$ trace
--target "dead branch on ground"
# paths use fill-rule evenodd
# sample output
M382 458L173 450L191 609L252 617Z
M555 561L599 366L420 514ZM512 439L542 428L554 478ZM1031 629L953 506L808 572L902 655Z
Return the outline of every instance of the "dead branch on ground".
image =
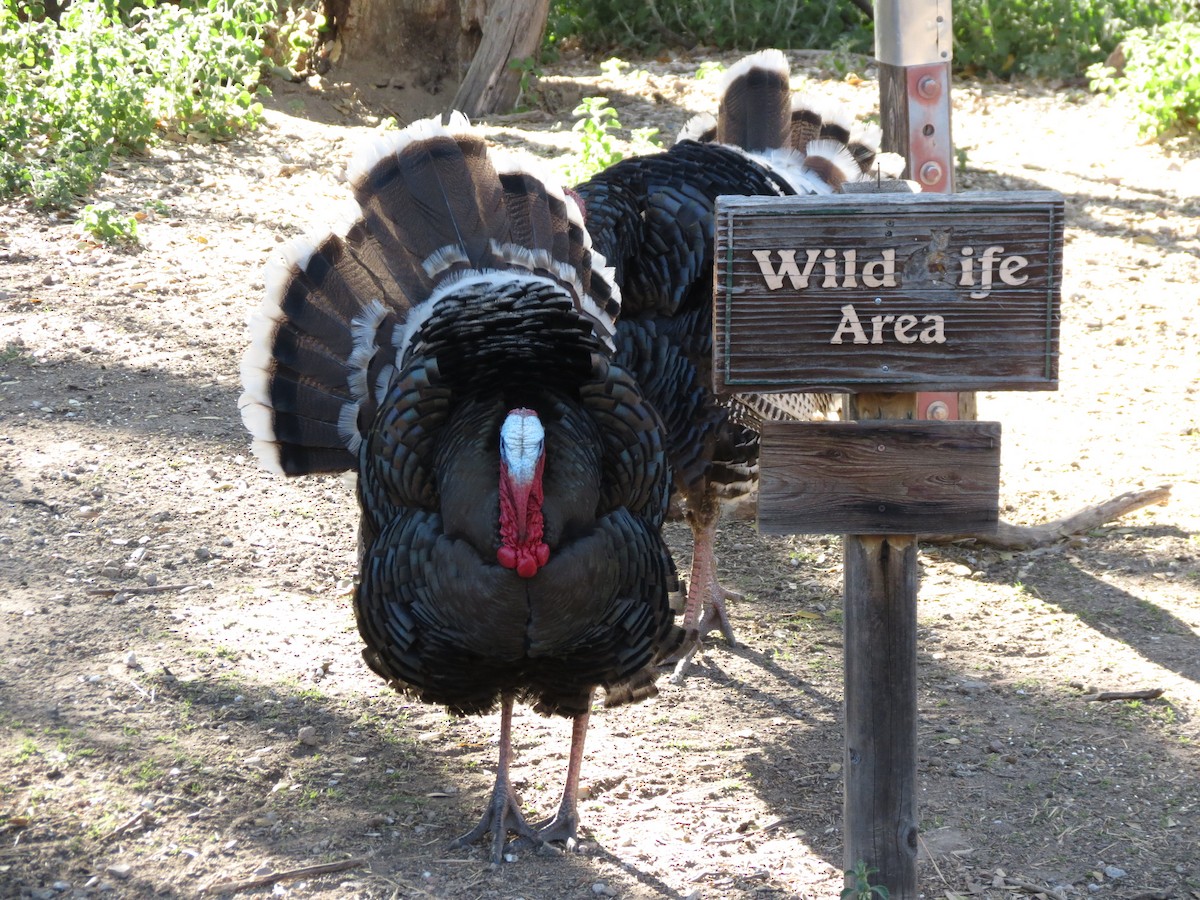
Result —
M366 861L361 858L352 858L336 862L314 865L286 871L272 873L242 881L224 881L212 883L201 890L206 894L222 894L233 893L271 885L281 881L339 872L363 865Z
M1155 488L1124 493L1103 503L1085 508L1073 514L1041 525L1031 526L1016 525L1001 521L995 533L943 535L920 535L918 540L929 543L955 543L973 541L977 544L1002 550L1021 551L1033 549L1077 536L1103 524L1146 506L1167 503L1172 485L1163 485Z

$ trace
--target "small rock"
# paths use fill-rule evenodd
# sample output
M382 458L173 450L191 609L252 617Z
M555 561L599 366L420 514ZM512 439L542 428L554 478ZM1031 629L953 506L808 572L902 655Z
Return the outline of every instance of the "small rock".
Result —
M980 693L988 690L988 685L984 682L967 679L963 679L956 687L957 691L962 694L971 695Z
M152 572L148 572L143 575L145 583L149 586L155 586L158 582L158 576Z
M1104 875L1111 880L1115 880L1123 878L1127 875L1126 871L1116 866L1111 865L1104 867Z
M135 652L129 651L124 658L124 663L127 668L134 669L140 668Z
M207 561L212 559L213 555L211 551L203 546L195 550L195 555L198 560L203 561Z
M312 726L304 726L299 729L297 737L300 743L309 746L317 746L319 741L316 728Z
M128 879L132 871L132 866L127 863L115 863L107 867L106 872L116 878L123 880Z
M592 893L598 896L611 897L616 896L617 892L604 882L595 882L591 887Z

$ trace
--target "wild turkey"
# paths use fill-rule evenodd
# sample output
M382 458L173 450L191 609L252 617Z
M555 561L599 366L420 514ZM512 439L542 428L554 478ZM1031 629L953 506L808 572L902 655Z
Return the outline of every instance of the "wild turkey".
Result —
M723 502L745 498L757 485L758 430L764 419L823 417L834 408L834 398L826 395L764 395L737 399L714 395L711 378L714 208L718 195L782 195L833 193L845 183L872 178L877 154L868 139L854 137L839 117L819 113L806 103L793 104L788 63L782 52L771 50L751 55L729 69L725 77L718 119L698 116L686 125L679 141L666 152L623 160L573 189L584 201L587 225L596 246L614 267L624 302L617 332L617 360L633 372L667 427L668 454L693 534L693 561L683 625L694 642L718 627L731 645L736 644L724 601L737 595L724 589L717 579L714 540ZM681 677L688 655L675 674Z
M290 476L351 470L358 473L361 567L354 607L367 665L397 690L462 715L501 710L500 758L493 795L481 821L455 844L475 842L491 832L490 858L499 863L511 832L520 844L575 840L576 793L593 689L603 687L610 707L654 695L655 664L683 641L667 602L677 578L660 530L670 486L659 418L630 374L610 356L620 299L604 259L593 251L576 203L527 165L491 153L459 116L447 129L430 120L378 141L347 170L358 206L328 236L293 243L269 274L266 300L251 325L252 344L243 357L241 412L256 454L271 470ZM536 826L526 823L509 779L511 713L516 700L575 721L566 785L557 815Z

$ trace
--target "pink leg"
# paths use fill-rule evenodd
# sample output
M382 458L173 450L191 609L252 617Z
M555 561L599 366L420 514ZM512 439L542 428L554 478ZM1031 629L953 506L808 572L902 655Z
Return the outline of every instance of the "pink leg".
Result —
M537 825L537 838L541 843L562 842L569 851L576 848L578 820L577 805L578 788L584 751L584 746L591 713L586 712L574 717L566 783L560 805L555 815Z
M693 560L682 626L692 640L690 647L678 662L670 680L674 684L681 684L704 636L718 628L731 648L738 645L726 609L725 600L743 600L742 595L725 589L718 580L714 545L720 508L713 505L706 510L703 506L693 510L689 508L688 519L693 531Z
M510 830L519 836L538 843L537 835L525 820L511 785L509 770L511 758L511 722L513 707L513 699L506 695L502 698L500 744L496 781L491 799L479 823L470 831L454 840L450 847L460 848L480 841L486 833L492 833L491 850L491 862L498 864L502 862L505 844Z
M689 632L695 630L699 638L718 628L731 647L737 645L725 606L725 600L742 600L742 595L725 589L719 582L714 548L717 523L717 518L702 521L697 516L691 520L693 531L693 560L687 602L684 615L683 628Z

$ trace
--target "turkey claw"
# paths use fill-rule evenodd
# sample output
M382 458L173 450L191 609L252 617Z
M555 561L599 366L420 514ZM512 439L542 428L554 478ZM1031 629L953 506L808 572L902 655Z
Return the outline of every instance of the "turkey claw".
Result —
M473 829L450 842L450 849L460 849L479 842L489 831L492 835L490 861L494 864L500 864L504 861L508 834L513 831L519 837L510 845L515 849L528 840L533 847L541 843L537 833L530 827L522 813L515 797L511 792L502 792L498 788L479 822Z
M741 601L745 599L741 594L720 588L722 596L712 598L699 623L697 630L700 638L715 630L719 629L729 646L735 649L738 645L725 606L725 600Z
M574 851L578 848L577 829L577 815L564 816L560 814L539 824L537 828L537 837L543 844L562 843L567 851Z

